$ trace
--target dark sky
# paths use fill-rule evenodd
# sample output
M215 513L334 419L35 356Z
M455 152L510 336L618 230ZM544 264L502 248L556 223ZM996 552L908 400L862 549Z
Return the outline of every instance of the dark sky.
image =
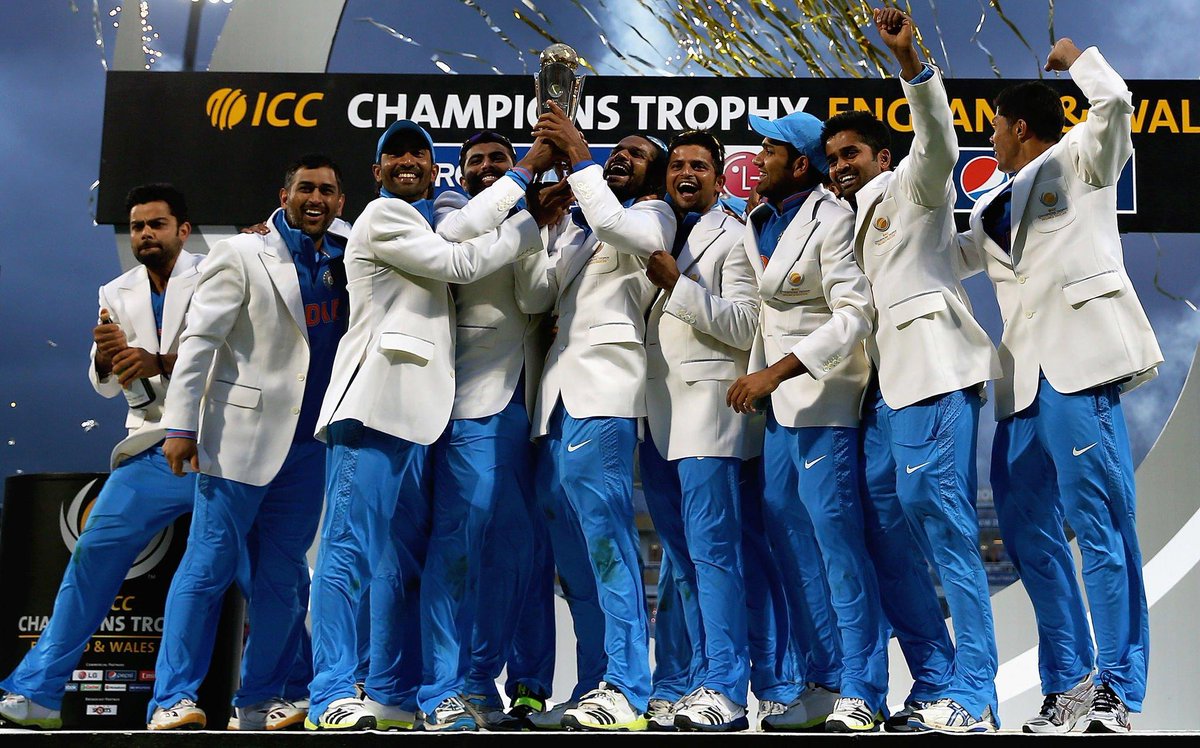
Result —
M0 216L0 313L4 319L0 365L0 474L107 470L109 450L123 435L124 399L105 400L93 392L85 376L98 286L120 273L112 228L92 223L92 186L98 176L105 75L102 59L112 56L111 0L98 3L106 48L98 46L90 2L82 0L0 3L0 137L5 147L0 182L5 187ZM537 54L525 54L528 70L478 13L457 0L375 2L349 0L330 59L330 72L438 73L434 55L459 73L489 73L491 64L512 75L532 71ZM1186 300L1200 301L1200 275L1195 235L1126 235L1126 265L1168 357L1157 380L1130 395L1125 404L1138 459L1151 447L1173 406L1200 339L1200 322ZM1191 34L1200 26L1200 4L1190 1L1130 3L1111 0L1057 0L1054 21L1057 36L1070 36L1082 46L1095 43L1125 78L1197 79L1200 69ZM1032 77L1036 71L1034 56L994 15L988 15L976 41L971 40L982 13L977 3L913 0L916 19L937 59L944 62L934 23L939 24L950 62L943 66L955 77L991 77L988 49L1006 77ZM613 45L648 59L664 60L673 47L631 0L588 3ZM625 74L597 40L597 27L572 4L542 1L554 31L595 62L603 74ZM189 1L150 0L151 20L160 35L154 46L165 54L154 69L179 70ZM1049 47L1046 3L1022 0L1003 5L1040 57ZM512 16L520 1L479 2L520 50L539 49L548 43ZM205 68L229 8L221 4L205 7L196 68ZM969 286L982 322L995 334L999 324L989 283L978 277ZM127 116L155 118L155 102L147 101ZM390 27L417 43L399 40L365 18ZM652 49L631 32L631 22L656 43ZM981 443L990 443L990 414L981 426ZM485 59L481 64L453 54L468 50Z

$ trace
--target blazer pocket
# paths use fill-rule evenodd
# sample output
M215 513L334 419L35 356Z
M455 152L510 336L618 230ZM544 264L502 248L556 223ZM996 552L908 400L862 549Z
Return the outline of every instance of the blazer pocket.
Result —
M903 329L916 319L933 315L947 308L947 302L941 291L936 290L911 297L891 305L889 310L893 323L897 329Z
M1048 233L1056 231L1072 223L1075 218L1073 203L1063 178L1056 178L1035 183L1032 189L1026 211L1032 215L1032 224L1035 230L1041 233Z
M587 337L589 345L593 346L607 344L631 344L640 345L642 340L634 324L626 322L614 322L594 325L589 327Z
M214 380L209 388L208 395L212 400L243 408L252 409L257 408L261 400L261 389L245 385L219 380Z
M1125 287L1118 271L1110 270L1064 284L1062 289L1067 302L1073 307L1078 307L1088 301L1099 297L1118 293Z
M684 361L679 366L679 373L682 379L689 384L699 381L711 380L722 381L734 381L741 375L737 363L731 360L716 359Z
M465 325L459 325L456 329L456 338L458 344L473 348L482 348L489 349L494 347L497 331L496 327Z
M794 303L811 300L823 296L819 260L800 260L793 264L785 276L774 298Z
M883 255L900 245L901 222L895 198L889 197L882 200L875 206L870 219L865 228L865 240L864 244L874 255Z
M606 274L615 271L618 265L618 258L616 250L612 246L604 245L594 253L585 266L584 275Z
M384 332L380 334L379 348L387 353L402 353L408 355L422 363L428 362L434 355L435 346L433 342L408 334L397 332Z

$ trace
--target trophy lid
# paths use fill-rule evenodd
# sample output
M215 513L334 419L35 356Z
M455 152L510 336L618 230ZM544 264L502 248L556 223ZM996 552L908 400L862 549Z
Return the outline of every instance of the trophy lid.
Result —
M543 66L549 63L559 63L565 65L573 70L579 66L579 59L575 50L569 45L562 43L555 43L545 48L540 55L540 62Z

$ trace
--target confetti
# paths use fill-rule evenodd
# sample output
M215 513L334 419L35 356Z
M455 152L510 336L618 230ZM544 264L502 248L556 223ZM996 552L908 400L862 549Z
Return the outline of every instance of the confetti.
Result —
M58 347L58 345L55 341L51 340L48 339L46 342L49 347L56 348Z
M87 432L89 432L94 429L99 425L98 421L92 419L84 421L80 424L83 429Z

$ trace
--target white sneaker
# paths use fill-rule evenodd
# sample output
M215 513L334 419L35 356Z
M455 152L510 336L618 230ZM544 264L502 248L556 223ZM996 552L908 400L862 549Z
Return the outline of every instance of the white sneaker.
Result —
M367 696L362 699L363 705L369 713L375 717L376 723L374 729L380 731L388 731L392 730L407 731L413 730L417 720L416 713L397 706L386 705L376 701Z
M362 731L376 728L376 718L367 708L361 700L353 697L346 697L335 700L329 704L324 712L315 721L311 714L305 719L304 726L307 731Z
M763 720L768 717L780 714L786 711L787 705L782 702L770 700L760 700L757 707L756 718L759 732L763 730Z
M648 725L644 715L632 707L623 693L602 681L597 688L587 693L580 700L577 707L565 711L562 722L563 726L569 729L616 731L644 731Z
M827 718L833 712L839 694L815 683L808 683L799 697L791 703L783 713L766 717L762 721L762 730L784 732L809 731L821 731Z
M875 732L878 728L875 713L871 710L863 699L854 697L843 697L838 699L833 710L825 721L825 732Z
M427 731L474 731L478 729L478 724L474 714L461 697L453 696L442 700L431 714L427 715L422 724L422 728Z
M675 703L667 699L657 698L651 698L648 703L647 711L644 716L647 720L647 730L654 731L675 731L674 716Z
M1123 733L1130 732L1132 728L1129 718L1129 711L1127 706L1123 701L1107 683L1101 683L1095 690L1094 699L1087 717L1087 725L1083 732L1090 733Z
M206 713L198 707L195 702L189 699L182 699L169 708L156 707L147 726L147 730L199 729L203 729L206 725Z
M945 698L936 701L924 708L915 710L908 723L918 730L929 730L946 733L984 733L993 732L997 730L990 706L986 708L980 718L976 718L968 712L966 708L953 699Z
M745 709L717 691L705 687L701 687L681 700L681 705L675 711L674 724L679 730L713 732L726 732L748 730L749 724Z
M1095 698L1095 689L1093 677L1090 672L1086 677L1068 691L1046 695L1038 715L1027 721L1022 727L1022 732L1034 734L1059 734L1071 732L1078 722L1087 716Z
M57 730L62 728L61 710L51 709L40 705L25 696L13 693L8 693L0 701L0 723L6 722L17 727L45 730Z
M301 727L306 716L306 712L291 702L281 698L273 698L245 707L236 707L226 729L244 731L264 731L286 730Z
M562 720L567 711L576 707L579 702L567 701L553 707L546 711L529 713L525 718L533 730L542 731L555 731L565 729Z

